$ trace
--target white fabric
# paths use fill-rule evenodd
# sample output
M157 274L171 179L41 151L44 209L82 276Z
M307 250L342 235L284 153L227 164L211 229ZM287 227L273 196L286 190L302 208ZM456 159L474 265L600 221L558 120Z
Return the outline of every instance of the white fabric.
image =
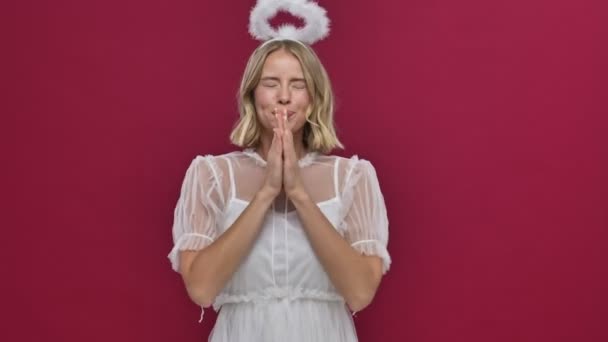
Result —
M279 196L266 215L261 231L251 251L215 300L213 306L219 313L217 321L209 340L213 342L258 341L323 341L348 342L357 341L354 325L344 300L334 287L312 249L293 205L285 196ZM173 233L174 246L169 255L173 270L179 271L179 251L204 249L232 225L261 186L265 176L265 161L251 149L218 156L197 156L188 167L175 210ZM388 221L384 201L374 167L369 161L354 156L350 159L313 153L309 153L299 161L301 178L308 193L339 233L360 253L379 256L383 263L383 273L389 269L391 261L387 248L388 238Z
M329 34L329 19L327 18L326 11L316 3L305 0L258 0L250 14L249 25L249 32L255 39L265 41L272 39L288 39L311 44L323 39ZM279 11L286 11L304 20L305 24L304 28L298 28L290 24L283 24L276 30L270 25L269 20L275 16Z

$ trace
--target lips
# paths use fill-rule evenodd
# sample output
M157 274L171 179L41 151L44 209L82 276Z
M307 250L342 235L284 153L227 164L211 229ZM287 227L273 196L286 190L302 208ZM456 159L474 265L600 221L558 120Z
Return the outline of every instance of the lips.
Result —
M294 111L289 110L288 109L287 114L288 119L294 116L297 113ZM284 113L284 109L278 109L279 114L280 113ZM274 110L273 113L275 112Z

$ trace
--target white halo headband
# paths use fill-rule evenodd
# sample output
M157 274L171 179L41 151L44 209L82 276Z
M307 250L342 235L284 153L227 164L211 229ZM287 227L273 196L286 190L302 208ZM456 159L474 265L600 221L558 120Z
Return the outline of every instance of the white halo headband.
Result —
M255 39L266 42L277 40L288 39L311 45L316 42L325 38L329 33L329 20L326 15L326 11L316 3L308 0L258 0L254 8L251 10L249 22L249 32ZM304 20L305 24L304 28L298 28L293 25L287 24L280 25L277 31L270 26L269 20L282 10Z

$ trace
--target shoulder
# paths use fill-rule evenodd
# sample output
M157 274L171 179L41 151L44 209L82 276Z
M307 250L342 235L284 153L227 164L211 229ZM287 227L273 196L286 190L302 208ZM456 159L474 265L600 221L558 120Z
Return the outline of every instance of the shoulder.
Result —
M216 156L207 154L209 155L195 155L191 160L188 169L191 170L207 171L208 170L213 169L216 159L215 160Z
M191 164L196 165L206 164L211 167L216 166L219 164L225 165L228 160L242 158L244 154L243 151L234 151L221 154L198 154L193 157Z
M336 161L339 165L339 169L346 172L350 172L370 170L374 170L374 167L371 161L356 154L349 156L340 156L334 155L328 156L336 159Z
M230 160L242 157L243 153L242 151L235 151L221 154L199 154L195 155L192 158L188 167L188 172L202 176L210 176L218 181L224 173L228 172L229 164Z
M338 166L336 170L338 179L340 179L340 184L343 184L343 188L346 190L354 188L357 184L364 185L378 182L378 176L375 167L371 161L356 154L346 157L336 156L338 162Z
M221 203L224 196L230 189L231 184L229 175L235 160L242 157L243 151L235 151L221 154L198 154L193 156L187 169L184 184L188 186L196 184L204 188L213 189L210 194L218 198L217 203Z

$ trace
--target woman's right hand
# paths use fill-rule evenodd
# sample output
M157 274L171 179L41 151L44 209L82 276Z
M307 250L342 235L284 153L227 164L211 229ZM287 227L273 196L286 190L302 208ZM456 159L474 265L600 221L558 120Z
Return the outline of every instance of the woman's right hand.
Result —
M273 128L274 133L267 157L266 174L266 178L263 186L261 190L266 194L272 197L273 199L279 195L282 189L283 183L283 160L282 153L283 149L282 144L282 140L280 128ZM277 123L279 113L275 112L275 117L277 117Z

